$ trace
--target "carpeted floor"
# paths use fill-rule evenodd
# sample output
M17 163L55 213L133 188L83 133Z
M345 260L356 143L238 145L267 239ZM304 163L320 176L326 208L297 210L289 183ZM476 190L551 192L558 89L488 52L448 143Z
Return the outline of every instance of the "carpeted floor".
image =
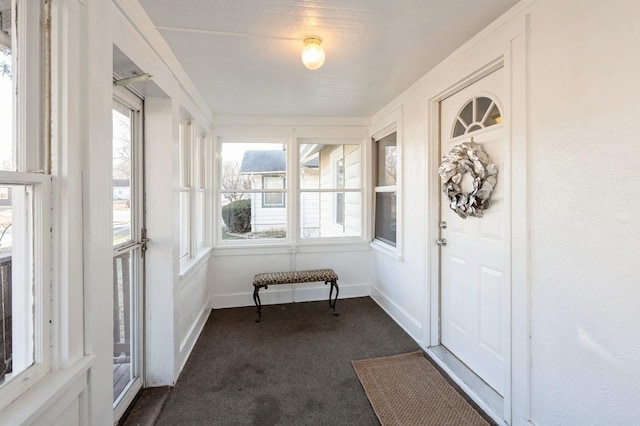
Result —
M397 354L419 350L418 345L370 298L340 299L336 307L341 316L333 317L327 301L264 306L261 324L256 322L255 308L234 308L213 311L175 387L171 390L157 421L158 425L378 425L378 420L352 367L351 361Z

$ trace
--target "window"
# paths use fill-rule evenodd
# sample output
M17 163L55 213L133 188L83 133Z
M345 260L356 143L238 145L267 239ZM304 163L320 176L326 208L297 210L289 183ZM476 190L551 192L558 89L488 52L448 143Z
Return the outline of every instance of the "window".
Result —
M502 118L500 110L493 100L487 97L478 97L468 101L461 109L457 117L452 130L452 136L453 138L491 126L502 123Z
M375 169L374 178L375 183L374 196L374 213L375 217L374 238L392 246L396 247L397 215L397 178L396 174L397 158L397 133L394 132L378 140L373 139L374 149L374 165Z
M300 165L299 169L300 181L300 239L344 237L362 237L362 211L361 206L362 192L362 182L360 174L361 156L360 144L336 144L329 141L320 140L313 143L301 143L299 149Z
M262 207L285 207L285 196L284 192L263 192ZM285 189L285 179L283 175L276 175L274 176L263 176L262 181L262 188L270 190L280 190Z
M279 242L293 242L314 241L321 238L348 238L361 241L363 233L363 214L361 204L363 193L361 174L362 152L360 140L349 140L347 144L340 140L300 138L295 140L267 140L259 142L247 142L224 138L219 142L220 158L220 172L217 178L220 222L217 240L220 244L249 244L261 241ZM292 176L290 170L298 174Z
M190 121L186 121L180 124L179 155L179 159L180 165L179 169L180 181L179 186L179 202L180 206L179 211L180 235L179 256L182 261L190 258L192 253L191 248L191 239L192 231L191 226L192 222L191 217L192 179L191 170L192 172L191 144L193 137L193 129Z
M180 258L182 262L196 257L199 250L206 246L206 196L207 162L207 142L208 138L206 135L196 136L196 131L194 125L189 119L180 124L180 138L179 143L180 165L179 173L180 177L179 197L180 249Z
M220 236L223 241L264 240L282 239L286 238L288 224L286 202L287 162L287 141L280 141L275 143L269 142L246 143L226 142L221 144L221 173L219 177L220 221Z
M42 157L46 140L43 135L44 100L41 93L46 92L41 72L42 50L40 21L44 15L42 2L32 0L1 1L0 20L0 410L35 383L49 371L50 345L50 300L46 259L50 258L51 237L50 228L50 209L46 202L51 198L48 162Z
M206 188L208 156L207 145L208 137L203 135L197 138L194 152L195 176L194 180L195 184L195 213L194 217L195 225L195 236L196 250L203 248L206 244Z

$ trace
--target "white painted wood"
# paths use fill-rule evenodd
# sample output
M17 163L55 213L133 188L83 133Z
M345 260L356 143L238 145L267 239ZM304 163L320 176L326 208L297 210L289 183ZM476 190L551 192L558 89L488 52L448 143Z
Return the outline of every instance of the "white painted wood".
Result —
M229 0L206 2L194 0L183 1L177 10L174 2L167 0L141 0L140 3L183 67L216 113L227 114L293 116L368 116L446 57L453 50L515 4L518 0L494 0L485 4L470 0L451 2L415 2L408 8L381 0L325 0L313 4L297 0L239 3ZM312 32L322 38L327 59L325 65L317 71L308 71L301 63L302 37Z
M500 394L504 395L505 371L505 358L508 351L503 335L508 324L507 300L509 281L508 265L509 261L507 237L510 199L505 194L505 182L508 178L508 171L505 167L506 149L505 133L503 124L499 124L456 138L451 138L454 124L461 109L468 101L480 96L490 97L503 110L502 100L505 96L505 81L503 69L500 68L489 75L440 102L441 155L445 155L457 144L471 140L482 145L498 169L498 181L492 196L492 203L481 218L461 218L449 208L449 199L442 193L440 220L446 222L446 229L441 230L440 237L448 241L441 249L441 343ZM463 174L462 187L464 191L471 192L470 174Z
M146 206L148 212L163 212L163 214L149 214L147 218L147 226L149 241L146 256L147 269L146 281L154 284L147 287L145 312L146 332L145 383L149 386L160 386L174 384L174 364L176 355L173 349L176 344L176 325L174 321L175 306L177 302L174 298L174 280L179 272L177 240L178 236L174 231L174 223L177 219L174 206L177 200L177 192L165 190L177 186L173 175L177 175L178 159L177 129L179 117L175 115L172 101L168 98L146 98L145 103L145 151L147 155L145 164L146 182ZM167 162L165 157L154 153L167 152L172 153L172 161Z
M96 356L95 364L90 373L89 419L92 424L103 424L113 422L112 391L112 318L113 306L112 285L113 281L111 220L112 216L111 194L112 155L111 148L112 82L112 5L104 2L88 2L79 13L79 19L83 22L80 38L84 43L78 43L77 48L81 49L81 45L92 52L105 52L100 55L92 55L83 62L85 71L74 90L78 90L79 100L83 114L80 122L85 124L80 127L85 145L83 152L83 196L81 201L83 205L83 296L84 321L87 325L84 331L85 353ZM99 34L90 29L98 27L104 29Z

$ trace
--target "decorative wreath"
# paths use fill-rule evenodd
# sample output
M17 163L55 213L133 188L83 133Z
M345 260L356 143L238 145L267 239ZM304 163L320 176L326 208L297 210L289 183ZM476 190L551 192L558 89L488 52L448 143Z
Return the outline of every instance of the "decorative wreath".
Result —
M465 142L454 147L443 158L439 168L438 173L442 180L442 191L450 200L450 208L458 214L461 218L465 219L469 216L482 217L484 210L489 207L491 195L497 182L497 168L483 148L481 144L470 142ZM462 191L461 186L462 178L465 173L469 173L473 179L473 191L466 193Z

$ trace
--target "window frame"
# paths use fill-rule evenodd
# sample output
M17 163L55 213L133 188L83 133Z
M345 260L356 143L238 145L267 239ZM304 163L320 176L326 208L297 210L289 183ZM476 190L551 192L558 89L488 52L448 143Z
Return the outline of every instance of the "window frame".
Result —
M207 183L209 176L208 144L209 136L204 132L197 134L199 130L192 119L183 119L179 127L179 184L178 191L180 244L178 254L181 265L181 273L185 272L192 260L197 258L206 251L209 244L207 221L209 204Z
M262 208L286 208L286 193L282 192L262 192ZM286 190L286 175L282 176L273 174L267 175L262 175L262 189L269 190ZM266 178L277 178L281 179L282 186L278 188L266 188ZM271 204L266 202L266 197L269 195L273 195L275 194L281 196L281 202L275 204Z
M46 50L49 46L45 41L51 31L48 25L41 24L49 20L50 10L47 4L38 0L11 0L11 43L13 98L14 105L12 110L13 130L14 169L10 171L0 171L0 185L28 186L32 188L30 208L31 216L28 220L31 225L29 240L24 244L12 244L12 252L26 250L23 271L14 271L12 282L12 290L24 294L32 293L32 310L26 309L25 317L31 313L31 323L14 324L14 328L26 327L33 330L33 363L0 386L0 411L6 407L21 395L31 389L51 371L53 358L57 345L52 338L53 308L59 301L53 300L51 285L52 243L52 183L50 155L50 130L46 124L50 116L50 90L51 86L49 64L45 62ZM13 287L17 282L25 285Z
M402 166L403 150L403 128L402 124L403 114L402 106L388 114L373 125L370 134L370 156L371 160L370 177L371 181L370 218L370 245L373 249L400 261L404 261L403 252L403 172ZM375 237L376 221L376 193L381 193L384 192L396 192L396 242L395 246ZM376 142L396 132L396 184L391 186L377 186L377 150Z
M368 179L362 172L365 168L366 148L366 138L307 138L268 136L248 136L253 133L247 131L247 135L217 134L214 145L215 169L220 171L214 174L214 207L213 212L216 228L214 232L214 248L257 247L291 245L306 245L340 243L348 242L353 243L367 243L367 229L366 198ZM287 235L283 238L272 238L237 240L223 240L221 227L222 217L222 197L225 192L254 193L283 192L285 203L286 215L287 219L286 230ZM223 145L228 143L274 143L286 145L286 173L284 177L285 185L284 191L280 190L250 189L222 189L222 176L223 162L222 153ZM360 184L358 188L322 189L301 188L299 164L300 160L300 146L311 143L310 141L319 141L326 145L357 145L359 149ZM300 233L301 197L303 193L338 193L344 193L351 192L358 193L360 201L360 223L359 236L339 236L304 238ZM335 227L344 227L335 223L335 196L331 196L330 208L333 212L331 219ZM331 164L331 179L334 180L334 165Z
M191 120L187 118L180 123L179 130L179 186L178 190L179 206L179 225L180 239L178 256L181 264L192 258L193 254L192 245L193 247L192 228L193 223L192 216L193 212L192 203L193 194L192 145L194 132Z
M50 283L51 249L52 239L50 206L52 179L50 175L34 173L0 171L0 181L2 185L20 185L31 186L33 190L31 211L32 217L31 270L24 277L24 281L17 279L15 281L31 282L33 286L33 358L33 363L22 371L0 386L0 410L6 406L44 377L51 370L51 358L53 353L51 349L51 303L47 302L51 299Z

